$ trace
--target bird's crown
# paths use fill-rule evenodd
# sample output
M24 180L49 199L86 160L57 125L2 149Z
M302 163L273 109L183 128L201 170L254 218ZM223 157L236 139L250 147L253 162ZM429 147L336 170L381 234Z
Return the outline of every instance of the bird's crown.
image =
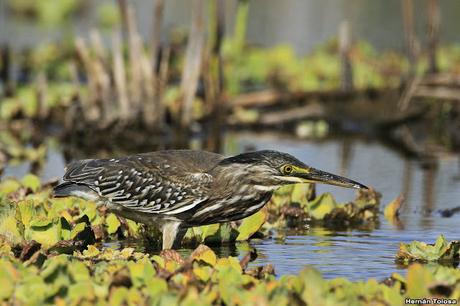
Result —
M289 164L294 166L303 167L307 166L296 158L289 154L277 151L271 150L261 150L259 151L255 151L243 153L230 157L226 158L220 162L221 165L240 164L261 164L277 168L285 164Z

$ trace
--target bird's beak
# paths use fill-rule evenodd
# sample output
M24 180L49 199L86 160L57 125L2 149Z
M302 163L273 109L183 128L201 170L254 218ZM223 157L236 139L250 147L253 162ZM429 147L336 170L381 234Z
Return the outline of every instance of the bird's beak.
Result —
M307 168L303 169L299 169L295 172L294 176L301 179L302 182L315 183L321 183L349 188L362 189L369 189L368 187L362 184L347 178L316 169L312 168Z

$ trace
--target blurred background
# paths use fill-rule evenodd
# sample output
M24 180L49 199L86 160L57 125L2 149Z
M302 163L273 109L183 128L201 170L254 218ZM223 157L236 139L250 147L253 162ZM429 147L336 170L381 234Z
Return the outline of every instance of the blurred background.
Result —
M351 278L383 277L394 265L392 258L398 242L420 238L420 232L429 241L442 232L449 238L459 238L455 230L460 209L460 38L460 2L453 0L304 0L195 0L191 1L137 0L99 1L79 0L0 0L0 172L3 177L20 177L32 171L46 181L60 177L67 162L73 159L111 156L173 148L190 148L221 152L228 155L250 150L270 148L290 153L312 166L359 180L382 193L382 202L386 204L401 194L406 199L397 225L384 220L370 228L345 230L315 228L286 232L283 240L266 240L255 245L262 254L258 263L275 262L281 273L294 273L305 263L317 264L328 278L339 275ZM318 185L318 192L332 192L340 202L353 199L353 191ZM350 260L348 268L336 271L344 256ZM290 245L289 250L279 245Z

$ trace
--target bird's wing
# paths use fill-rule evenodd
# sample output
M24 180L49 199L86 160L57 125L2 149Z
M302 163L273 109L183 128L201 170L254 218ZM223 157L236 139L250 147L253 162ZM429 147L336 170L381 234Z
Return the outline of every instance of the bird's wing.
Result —
M95 191L104 199L132 210L148 213L175 215L186 211L207 200L210 186L213 180L212 176L198 169L187 169L183 166L175 166L163 159L161 163L156 159L152 159L142 155L136 155L128 157L115 159L98 159L78 161L70 164L63 180L88 186Z

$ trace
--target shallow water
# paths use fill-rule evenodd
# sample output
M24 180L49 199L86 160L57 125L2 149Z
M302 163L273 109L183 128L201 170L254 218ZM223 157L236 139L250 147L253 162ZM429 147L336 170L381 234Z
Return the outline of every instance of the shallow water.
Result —
M394 260L400 242L408 242L415 240L434 242L438 235L444 234L448 240L460 238L458 228L460 214L447 218L442 217L437 210L460 206L460 190L459 169L457 159L453 157L440 159L437 169L423 170L417 162L408 160L390 149L376 142L367 142L356 140L337 140L318 143L280 140L270 137L255 137L251 135L237 137L236 147L252 146L258 149L273 149L291 153L306 163L317 168L350 177L374 188L382 193L382 207L402 193L406 199L400 219L401 223L397 226L389 224L382 215L380 219L380 225L377 229L369 231L352 230L346 231L333 231L321 228L311 228L301 234L287 234L283 243L273 239L250 243L258 250L260 255L254 264L274 263L277 275L296 273L306 265L315 265L327 278L344 277L356 280L372 277L382 279L399 269ZM340 201L345 202L354 198L354 191L331 186L317 185L317 193L330 192Z
M382 215L379 226L373 230L359 230L337 231L316 227L295 232L291 231L276 233L273 238L251 241L250 245L258 250L259 257L252 265L274 264L277 275L298 273L305 265L312 265L319 269L327 278L344 277L355 280L373 277L381 280L400 268L395 264L394 259L399 243L419 240L431 243L442 233L450 240L459 239L458 228L460 214L456 214L449 218L442 218L437 210L460 206L460 186L458 160L452 156L440 159L437 167L425 171L416 161L409 160L377 142L367 142L360 140L332 140L319 143L295 140L287 140L278 136L268 136L249 134L234 134L228 136L225 147L226 155L234 154L248 149L273 149L291 153L306 163L316 168L350 177L374 188L382 193L382 207L402 193L406 196L406 202L398 225L389 224ZM41 178L45 180L62 175L65 162L58 150L51 150ZM331 192L338 201L345 202L353 199L356 191L331 186L317 185L317 193ZM244 256L241 246L223 246L214 250L220 255ZM3 176L16 176L20 177L29 171L27 164L7 168ZM144 248L139 242L132 241L122 244ZM107 243L108 246L119 247L121 243ZM182 253L190 253L185 248ZM277 236L286 237L278 240Z

